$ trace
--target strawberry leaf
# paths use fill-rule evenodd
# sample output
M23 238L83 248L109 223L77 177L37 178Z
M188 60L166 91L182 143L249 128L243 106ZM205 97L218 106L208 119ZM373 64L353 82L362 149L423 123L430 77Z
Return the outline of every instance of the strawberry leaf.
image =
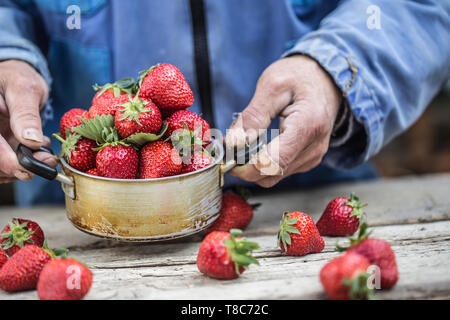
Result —
M114 117L111 115L100 115L102 116L97 116L93 119L83 121L83 124L79 126L73 128L73 131L86 138L93 140L97 142L97 144L101 144L105 143L105 136L103 133L105 128L110 132L110 128L114 128Z
M137 133L132 135L125 139L124 140L126 143L131 144L139 148L150 142L153 142L159 140L166 132L168 125L166 121L162 126L160 131L158 134L144 133Z
M240 274L239 268L242 267L246 269L248 268L250 264L260 264L252 255L252 251L261 247L257 243L248 241L246 238L240 238L242 234L242 231L238 229L230 229L230 239L226 239L223 241L227 248L229 253L229 255L234 264L236 274Z

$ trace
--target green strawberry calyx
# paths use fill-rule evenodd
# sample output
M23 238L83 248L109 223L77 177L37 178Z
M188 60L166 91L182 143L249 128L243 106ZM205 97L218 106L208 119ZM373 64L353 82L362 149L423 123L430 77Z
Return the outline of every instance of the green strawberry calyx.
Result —
M98 97L99 97L105 92L108 90L113 90L114 94L115 98L116 97L120 96L121 93L126 93L131 94L133 89L135 85L134 79L130 78L125 78L120 80L113 83L107 83L101 86L100 87L97 83L93 86L94 90L98 91L99 89Z
M236 274L240 274L239 268L242 267L246 270L250 264L255 264L259 265L258 260L252 256L252 251L259 248L259 245L257 243L248 241L245 237L241 239L242 231L238 229L230 229L230 239L224 239L223 243L224 243L228 250L229 255L234 264Z
M114 125L114 117L111 115L101 115L94 118L82 121L82 125L72 128L73 131L81 136L95 141L99 145L106 143L108 138L110 139L112 138L110 135L112 130L115 130Z
M52 259L57 258L55 257L63 258L67 258L67 254L69 250L65 248L61 248L53 249L49 248L47 243L47 239L45 239L43 244L42 249L50 255Z
M349 242L349 246L347 247L341 246L338 244L336 244L336 248L338 252L343 252L349 249L349 248L358 244L362 241L366 239L371 235L372 231L373 230L368 231L368 226L366 222L364 222L360 225L358 234L355 238L350 237L348 238Z
M352 207L353 210L349 217L350 218L354 216L355 216L359 219L357 220L361 220L364 214L365 213L361 210L369 204L365 203L361 203L358 197L352 191L349 201L343 203L346 205Z
M67 128L66 131L66 139L62 138L62 137L59 133L55 133L51 135L61 142L61 151L59 154L60 157L64 157L67 161L70 161L72 153L72 151L76 150L77 146L76 145L79 140L81 136L77 134L72 134Z
M292 225L294 225L298 222L297 218L293 217L287 212L285 212L280 223L280 226L277 239L279 245L282 243L285 250L287 250L287 246L292 244L291 243L291 238L290 234L300 234L299 230Z
M2 250L6 250L12 247L16 244L22 248L26 244L35 244L31 237L37 230L32 230L32 231L27 228L28 221L22 222L24 223L19 223L18 219L13 219L9 224L10 231L2 233L0 236L1 238L6 240L1 243Z
M119 138L119 136L116 129L114 128L103 128L102 133L102 139L103 143L99 145L99 147L92 149L95 151L99 151L108 146L119 146L117 145L129 146L129 144L124 140Z
M183 129L176 130L170 137L172 144L177 150L182 157L190 157L193 153L199 149L203 149L203 152L207 152L203 147L203 140L200 138L198 136L202 129L202 124L195 130L191 131L185 121L183 121Z
M120 120L123 120L128 119L129 122L133 121L133 120L141 126L143 126L142 125L139 120L139 115L142 113L146 112L150 112L152 111L145 108L145 107L149 102L136 97L133 99L130 93L129 97L129 101L120 105L120 106L124 107L115 112L119 112L123 114Z
M378 299L375 294L373 289L370 289L368 285L368 281L370 274L366 272L359 272L355 277L351 278L346 278L342 280L342 285L349 287L349 291L348 296L351 300L376 300Z

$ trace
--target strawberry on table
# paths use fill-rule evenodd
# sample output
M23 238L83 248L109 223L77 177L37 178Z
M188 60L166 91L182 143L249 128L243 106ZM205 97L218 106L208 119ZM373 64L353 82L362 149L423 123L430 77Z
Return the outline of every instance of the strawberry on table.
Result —
M158 133L162 125L161 114L159 110L155 104L149 100L139 98L135 97L134 99L130 99L130 101L120 105L115 114L115 126L118 133L122 138L126 138L135 133Z
M384 240L375 238L369 238L370 232L367 232L367 224L363 223L360 228L359 237L350 239L350 247L346 248L337 246L338 251L345 251L360 254L367 258L371 265L377 265L380 269L380 284L382 289L387 289L393 287L398 280L399 276L395 255L395 254L388 242Z
M362 208L368 204L362 204L354 193L351 193L350 199L343 197L339 197L332 200L328 205L317 223L317 227L322 236L343 236L352 235L357 231L363 216Z
M181 71L175 66L171 64L164 63L153 66L149 70L143 71L141 73L139 84L139 97L152 100L160 109L164 119L175 111L189 108L193 104L194 100L193 93Z
M87 294L92 284L93 275L87 267L76 259L68 258L66 259L56 258L46 264L40 274L37 286L38 296L40 300L80 300Z
M363 299L374 299L373 291L368 288L367 281L369 275L366 271L370 264L368 260L364 256L354 253L347 253L337 257L328 262L320 271L320 280L325 291L329 298L334 300Z
M91 169L95 167L95 161L97 153L94 149L98 147L97 143L95 141L85 138L84 138L77 134L71 134L69 133L65 139L64 139L58 135L52 135L61 142L61 154L65 159L70 166L76 169L81 171L85 171Z
M178 152L170 143L163 141L157 141L146 144L141 150L140 155L139 170L141 179L156 178L180 174L182 169L182 160Z
M253 217L254 211L259 205L259 204L250 205L247 201L250 195L246 189L242 188L237 188L237 192L227 192L222 195L222 204L219 216L206 231L208 233L215 231L224 231L228 232L232 229L239 229L244 230L250 223Z
M324 247L324 241L316 227L312 218L308 214L296 211L289 213L287 212L283 214L278 235L278 242L280 247L283 252L289 255L298 256L305 255L309 253L317 253L322 251Z
M196 171L209 166L212 163L212 159L210 155L206 151L202 152L198 151L193 152L193 156L186 161L188 163L183 162L181 173L187 173Z
M40 247L31 244L23 247L8 260L3 266L0 271L0 288L9 292L33 289L36 288L40 273L46 263L52 259L51 254Z
M250 264L259 264L257 260L252 256L252 251L260 247L257 243L248 241L246 238L241 238L242 230L233 229L229 232L225 232L215 231L207 235L200 246L196 263L199 271L211 277L219 279L232 279L236 278L246 270Z
M14 218L4 228L0 236L1 239L0 242L2 250L10 257L11 257L18 251L23 247L28 244L33 244L37 246L42 247L44 243L45 238L44 233L42 229L36 222L26 219Z
M2 250L0 250L0 270L4 264L5 264L8 259L8 257L4 251Z
M66 130L68 130L73 133L72 128L78 126L82 124L82 119L86 119L90 116L87 110L85 110L77 108L73 108L65 113L62 117L60 121L60 133L61 135L65 140L66 136Z

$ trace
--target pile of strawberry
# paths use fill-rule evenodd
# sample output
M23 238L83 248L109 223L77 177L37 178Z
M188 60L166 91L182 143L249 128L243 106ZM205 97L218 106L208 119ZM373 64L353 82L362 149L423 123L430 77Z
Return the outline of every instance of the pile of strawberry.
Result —
M346 251L346 253L328 262L320 272L320 280L327 295L332 299L371 299L375 297L373 291L367 284L370 277L369 267L373 266L379 269L375 271L374 286L380 285L378 289L387 289L393 287L398 280L398 271L394 252L388 242L381 239L370 238L362 209L366 204L362 204L353 193L350 198L338 197L329 202L322 215L316 225L310 216L302 212L296 211L283 214L278 234L278 245L283 253L293 256L301 256L311 253L321 252L326 245L322 236L351 236L359 229L358 237L349 239L350 245L346 248L337 245L337 251ZM236 192L224 192L219 218L206 230L208 234L203 241L199 249L197 260L197 264L199 271L209 276L220 279L232 279L237 277L241 274L252 264L259 264L252 254L253 250L259 248L258 244L241 237L242 233L241 229L245 229L252 219L254 206L247 203L248 194L239 188Z
M69 110L60 120L60 133L52 135L62 143L61 154L70 166L78 170L97 176L122 179L144 179L166 177L195 171L208 166L212 163L213 151L209 150L211 137L209 124L197 114L187 110L194 102L193 93L181 71L172 64L159 64L141 72L138 81L129 78L100 86L94 85L96 92L89 111L77 108Z
M67 249L59 249L51 250L48 246L42 229L35 221L14 218L3 230L0 236L0 289L9 292L37 289L39 300L80 300L88 293L92 283L92 273L87 267L77 260L72 258L67 258Z

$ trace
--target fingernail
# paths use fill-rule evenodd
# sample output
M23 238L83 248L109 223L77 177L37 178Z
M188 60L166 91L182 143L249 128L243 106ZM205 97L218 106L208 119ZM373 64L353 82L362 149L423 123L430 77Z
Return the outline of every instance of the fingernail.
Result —
M36 129L32 128L28 128L28 129L23 130L22 137L25 139L37 142L43 142L43 138L40 132Z
M22 180L30 180L31 178L31 177L27 172L23 172L23 171L18 170L16 171L15 171L14 175L17 179Z

